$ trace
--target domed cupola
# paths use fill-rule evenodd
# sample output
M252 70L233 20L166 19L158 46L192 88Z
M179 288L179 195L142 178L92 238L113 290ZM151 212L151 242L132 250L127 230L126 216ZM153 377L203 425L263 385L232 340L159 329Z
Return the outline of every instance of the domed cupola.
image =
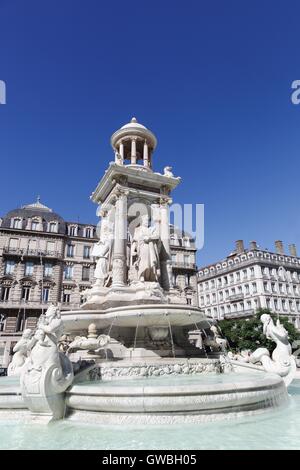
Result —
M112 135L111 140L111 144L115 152L115 163L122 165L126 164L129 165L141 165L148 169L152 169L152 154L156 147L157 143L155 135L143 125L137 122L136 118L134 116L129 123L123 126Z
M48 231L49 225L52 223L56 223L57 227L56 232L59 233L64 234L66 229L66 225L64 220L61 216L54 212L48 207L40 202L40 198L38 197L36 202L22 206L21 208L15 209L7 213L4 217L1 226L5 228L14 228L26 230Z

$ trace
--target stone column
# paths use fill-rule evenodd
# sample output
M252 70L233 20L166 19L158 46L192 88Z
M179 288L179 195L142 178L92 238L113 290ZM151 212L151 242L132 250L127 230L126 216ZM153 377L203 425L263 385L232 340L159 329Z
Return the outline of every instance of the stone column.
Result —
M165 290L169 290L172 285L172 268L170 246L170 238L169 215L169 203L172 201L168 198L160 198L160 235L162 244L162 248L161 253L162 254L161 261L161 273L162 285Z
M149 167L148 150L148 145L146 141L144 142L143 155L144 165L145 167Z
M131 164L136 164L136 138L132 138L131 143Z
M127 268L126 263L126 253L127 231L127 191L121 188L118 188L116 193L115 216L114 241L113 253L112 270L113 271L112 276L113 277L112 284L113 287L121 287L125 285Z
M121 158L122 164L124 160L124 145L122 141L121 140L119 147L119 153Z

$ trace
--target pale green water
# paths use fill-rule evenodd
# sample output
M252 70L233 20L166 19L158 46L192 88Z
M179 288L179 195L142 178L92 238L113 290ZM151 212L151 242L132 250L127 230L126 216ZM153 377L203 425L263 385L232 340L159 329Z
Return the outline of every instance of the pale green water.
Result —
M271 411L257 417L237 419L225 422L205 423L195 425L165 426L95 426L64 421L58 422L47 426L34 424L26 425L12 421L0 422L0 449L104 449L108 450L119 449L300 449L300 381L295 381L289 389L290 395L290 404L278 411Z

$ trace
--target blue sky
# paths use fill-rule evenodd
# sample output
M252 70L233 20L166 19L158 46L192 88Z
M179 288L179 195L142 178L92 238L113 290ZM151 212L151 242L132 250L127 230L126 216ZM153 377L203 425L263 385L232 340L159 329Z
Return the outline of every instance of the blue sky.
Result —
M88 198L112 158L109 138L115 130L135 116L156 134L159 143L153 160L156 172L171 164L174 172L182 177L182 182L174 194L174 202L205 204L205 244L198 257L199 265L216 261L230 253L236 239L255 240L264 248L273 249L273 240L282 239L286 244L294 242L300 246L299 200L300 138L300 106L291 104L291 82L300 78L299 29L300 5L297 1L193 0L112 1L86 0L0 0L0 78L7 84L7 105L0 105L0 153L1 157L0 212L4 214L11 209L33 201L39 193L43 201L67 219L96 222L95 207Z

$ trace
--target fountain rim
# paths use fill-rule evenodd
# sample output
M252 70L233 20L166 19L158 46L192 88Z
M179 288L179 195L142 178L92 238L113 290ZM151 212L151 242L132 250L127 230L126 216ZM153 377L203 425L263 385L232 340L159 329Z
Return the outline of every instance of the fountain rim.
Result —
M78 323L93 323L104 328L110 326L111 322L114 321L114 326L123 327L135 327L138 318L139 326L168 326L170 321L172 326L181 326L181 327L198 324L209 328L211 324L202 310L197 307L191 306L184 304L137 304L104 309L76 310L66 310L61 312L62 318L65 324L73 323L74 327ZM165 317L166 319L165 325L161 320Z

